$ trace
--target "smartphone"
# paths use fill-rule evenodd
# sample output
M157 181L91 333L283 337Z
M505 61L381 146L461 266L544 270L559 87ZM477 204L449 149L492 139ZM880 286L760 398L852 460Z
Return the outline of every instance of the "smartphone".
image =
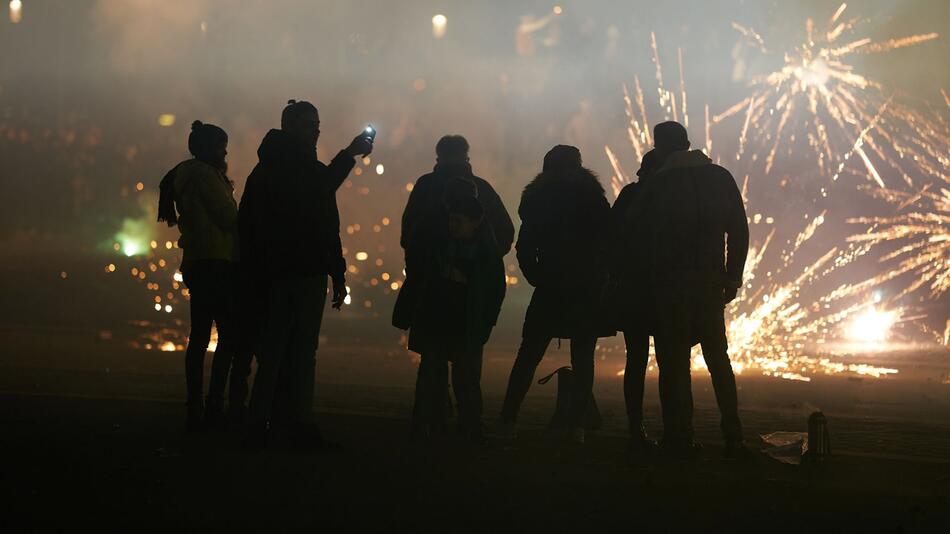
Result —
M377 133L375 128L370 124L365 127L362 133L362 135L368 136L371 141L375 140L376 133Z

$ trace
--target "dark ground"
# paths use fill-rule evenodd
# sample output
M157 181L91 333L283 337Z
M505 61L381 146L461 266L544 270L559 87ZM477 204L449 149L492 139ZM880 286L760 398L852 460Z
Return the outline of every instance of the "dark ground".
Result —
M331 345L318 363L318 411L326 432L345 447L339 452L305 454L292 451L279 437L271 450L256 455L241 451L237 434L182 435L180 353L132 350L117 342L84 342L86 334L18 329L0 330L0 453L3 457L0 532L110 530L114 531L302 530L423 532L428 531L740 531L943 532L950 526L950 386L931 380L820 378L808 384L740 376L742 415L752 445L763 446L756 436L778 430L804 431L806 413L820 406L828 416L835 457L825 465L809 468L781 464L759 453L746 465L719 458L717 419L707 378L697 375L697 434L708 445L697 461L638 463L626 454L620 381L604 364L595 389L606 423L582 450L571 450L546 437L543 428L553 406L553 387L534 387L526 403L519 440L475 449L448 439L427 450L410 449L406 437L414 367L409 359ZM485 372L486 414L496 413L511 356L502 351L490 354ZM650 375L646 411L653 431L659 431L654 375ZM564 359L565 345L538 372L550 371Z

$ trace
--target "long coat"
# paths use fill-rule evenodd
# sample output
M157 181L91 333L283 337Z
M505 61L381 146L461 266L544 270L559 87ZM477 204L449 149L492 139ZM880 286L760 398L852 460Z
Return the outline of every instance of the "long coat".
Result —
M610 238L609 230L610 208L602 187L594 173L584 167L566 171L541 173L524 189L519 210L522 224L516 245L517 257L523 275L535 289L525 317L523 332L524 337L543 337L572 338L576 336L612 336L614 331L601 323L601 308L607 277L607 255Z
M506 290L505 267L493 241L478 239L466 246L448 239L441 239L434 243L428 243L425 249L411 256L418 263L407 269L407 279L399 293L394 311L393 324L401 329L409 329L408 349L420 354L441 355L451 359L461 353L469 354L480 349L487 341L497 320ZM439 293L439 281L449 263L448 255L464 258L465 298L456 308L446 309L445 295ZM451 339L456 334L461 334L459 339Z

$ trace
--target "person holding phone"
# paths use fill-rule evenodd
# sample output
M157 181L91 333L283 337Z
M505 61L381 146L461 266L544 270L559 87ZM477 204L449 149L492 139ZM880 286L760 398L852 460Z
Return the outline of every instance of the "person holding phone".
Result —
M320 133L320 121L317 108L309 102L291 100L283 110L280 130L272 129L265 136L258 151L259 162L248 178L239 208L242 265L256 274L258 288L265 287L265 314L258 368L249 408L251 421L246 443L250 449L260 449L265 446L277 387L289 388L290 412L287 417L293 439L302 448L321 448L327 445L313 419L312 408L314 391L315 353L327 295L328 277L332 283L332 308L339 310L347 295L336 193L355 164L355 158L372 153L375 132L362 131L326 165L317 159L316 146ZM282 375L287 377L286 385L277 379Z

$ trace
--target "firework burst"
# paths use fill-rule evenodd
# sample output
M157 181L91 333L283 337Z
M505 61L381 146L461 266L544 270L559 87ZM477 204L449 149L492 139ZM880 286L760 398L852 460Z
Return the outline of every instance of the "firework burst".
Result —
M890 279L909 274L910 282L898 296L904 296L925 287L931 297L936 298L950 290L950 183L944 182L938 189L928 184L915 194L891 189L870 189L869 193L894 205L899 213L891 216L863 217L849 219L850 223L871 225L867 231L848 237L851 242L883 247L898 242L897 248L888 252L881 258L881 262L888 267L886 274Z
M771 217L755 214L750 218L753 228L767 228L764 238L751 248L739 297L726 311L731 357L736 371L755 370L767 375L794 380L807 380L817 374L853 373L878 377L898 372L897 370L860 363L843 363L826 356L828 343L847 336L849 332L863 332L861 325L868 324L867 317L875 318L878 330L886 332L903 318L904 310L865 296L884 279L880 276L852 283L841 284L829 291L822 292L815 288L830 284L831 275L843 269L868 252L872 243L851 242L842 247L833 247L809 260L802 260L806 245L824 224L826 212L809 218L799 233L786 241L784 247L775 243L776 230ZM637 158L641 159L652 145L646 98L639 77L634 77L634 90L624 87L625 112L628 120L627 139ZM652 39L657 87L657 102L651 109L658 119L688 121L687 98L682 66L679 71L679 90L669 90L664 85L655 34ZM631 180L616 154L608 145L604 148L614 172L610 183L615 194ZM705 150L714 160L722 158L714 154L708 105L704 108L705 130ZM751 128L758 128L754 114L748 114L738 136L744 140ZM869 341L860 348L867 350L885 339L862 339L859 335L855 341ZM705 367L698 347L694 354L694 366ZM742 194L748 206L748 176L746 176ZM809 299L806 294L821 293L818 298ZM682 65L682 53L678 51L678 62Z
M845 17L846 4L842 4L831 16L824 28L818 29L811 18L807 19L802 42L791 50L782 53L779 69L750 79L752 94L710 120L713 125L732 117L741 117L742 130L734 160L764 161L764 174L771 174L781 151L791 153L804 144L814 159L815 167L821 175L830 175L835 181L846 172L869 179L880 188L886 187L884 167L900 176L909 185L913 185L913 175L946 177L948 138L945 125L935 123L885 90L879 83L858 72L850 61L854 56L880 53L924 43L938 38L938 33L927 33L879 41L856 36L862 25L862 19ZM774 56L765 39L754 30L734 22L735 29L765 57Z

